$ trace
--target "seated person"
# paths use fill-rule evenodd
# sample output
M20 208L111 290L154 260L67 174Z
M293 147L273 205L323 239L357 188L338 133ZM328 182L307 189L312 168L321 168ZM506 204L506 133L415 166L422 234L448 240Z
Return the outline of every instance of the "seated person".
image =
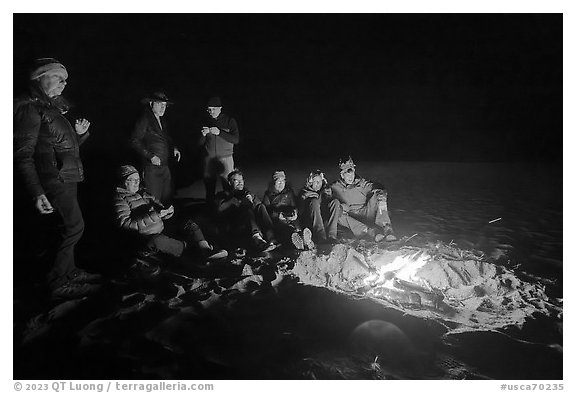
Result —
M215 199L217 215L223 219L227 232L232 231L250 235L252 243L257 250L267 252L271 251L279 246L274 233L272 221L268 213L266 208L256 196L244 187L244 177L240 170L236 169L227 176L230 187L230 189L219 192Z
M395 240L387 207L387 192L383 187L356 175L354 161L350 157L346 160L340 160L339 164L340 170L340 179L332 183L330 187L334 198L340 201L341 213L338 223L351 230L355 237L366 236L375 241L391 241Z
M326 187L327 183L323 173L319 170L315 170L309 174L304 187L299 194L300 203L301 221L302 225L311 229L313 239L318 243L336 244L337 240L337 231L338 217L340 210L340 205L339 201L331 197Z
M273 175L267 190L265 192L262 202L266 207L274 225L274 229L283 243L290 239L297 249L304 249L304 246L309 249L313 249L314 245L311 238L311 232L307 227L302 234L298 217L297 201L296 196L292 188L286 181L286 176L284 171L276 171Z
M217 250L205 240L202 232L197 224L190 219L181 225L175 224L165 231L165 221L171 218L174 214L173 206L166 208L153 196L140 188L140 177L136 168L130 165L125 165L120 167L118 175L120 180L114 198L116 220L123 233L129 235L136 244L143 246L144 252L151 253L159 252L176 257L181 257L189 247L196 246L202 256L210 260L225 258L228 254L226 250ZM176 239L163 232L179 232L183 240Z

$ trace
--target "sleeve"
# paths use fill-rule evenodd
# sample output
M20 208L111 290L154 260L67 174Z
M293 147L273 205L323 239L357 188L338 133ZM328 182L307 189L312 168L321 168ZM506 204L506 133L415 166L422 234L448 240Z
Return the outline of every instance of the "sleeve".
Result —
M75 134L77 135L78 144L81 145L88 139L89 135L90 135L88 131L82 135Z
M218 128L222 131L219 135L226 141L233 144L239 144L239 131L237 123L234 118L230 118L226 128L219 126Z
M27 190L31 196L36 197L46 193L41 185L34 159L34 154L38 140L41 123L41 117L37 110L31 105L26 105L19 108L14 117L13 144L13 152L14 168L17 174L22 180Z
M366 195L369 195L370 193L383 194L387 194L387 192L385 188L382 184L368 180L364 179L363 182L363 189Z
M135 125L131 138L131 145L138 154L144 158L150 160L154 155L146 149L144 142L145 135L148 125L148 121L146 116L141 116L138 120Z

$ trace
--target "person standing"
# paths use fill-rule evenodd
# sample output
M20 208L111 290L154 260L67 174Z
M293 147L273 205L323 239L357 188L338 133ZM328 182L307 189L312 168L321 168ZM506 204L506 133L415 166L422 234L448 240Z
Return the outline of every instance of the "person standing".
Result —
M164 203L170 203L173 193L171 172L169 166L169 160L173 155L179 163L181 156L180 151L173 145L164 116L167 106L172 104L164 92L155 92L141 101L145 106L144 111L135 124L131 139L131 145L142 158L143 166L143 175L145 186L148 192Z
M84 118L76 119L73 126L64 115L70 108L61 95L67 85L68 73L64 65L54 58L43 58L36 60L29 76L29 92L15 100L13 139L15 180L17 184L32 202L32 208L38 213L29 218L33 221L29 223L24 214L15 217L15 225L23 224L27 225L27 232L21 236L28 237L27 243L34 243L47 234L56 232L58 236L57 242L47 247L52 249L43 255L53 255L54 262L47 275L47 282L53 299L59 299L83 297L97 290L99 286L88 283L101 277L99 275L91 274L77 267L74 253L76 245L83 235L84 221L77 197L77 184L85 179L80 155L79 146L89 137L90 122ZM39 230L38 236L31 231Z
M204 148L205 153L204 170L204 180L206 191L206 200L208 204L213 204L216 190L217 180L220 179L224 190L228 185L228 176L234 169L234 145L239 144L239 130L236 120L225 113L222 112L222 103L220 98L216 96L209 99L207 105L208 118L206 124L202 129L200 143Z

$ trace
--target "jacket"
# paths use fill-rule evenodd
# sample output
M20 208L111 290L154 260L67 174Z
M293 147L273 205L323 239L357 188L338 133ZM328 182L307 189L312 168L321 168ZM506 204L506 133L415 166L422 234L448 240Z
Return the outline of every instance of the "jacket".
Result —
M239 202L239 205L251 208L255 208L262 203L255 195L246 188L240 191L227 190L219 192L215 197L215 201L217 213L221 214L230 211L234 210L234 208L239 207L235 204ZM249 194L253 194L253 201L252 203L245 197Z
M204 146L205 152L208 157L228 157L233 155L234 149L234 145L239 143L239 130L235 119L222 112L216 119L209 117L207 125L209 127L218 127L220 131L220 135L209 134L202 136L199 142Z
M162 219L159 214L159 210L164 208L162 204L153 196L142 190L136 193L132 193L125 189L118 187L114 199L115 213L118 226L122 229L130 231L135 231L142 235L149 235L161 233L165 227Z
M146 108L136 123L131 138L131 145L141 157L145 164L150 164L150 159L155 155L161 159L161 165L168 165L169 158L171 157L174 150L171 137L168 133L166 121L163 116L159 118L162 125L162 129L150 107Z
M28 193L34 197L45 194L44 188L49 185L80 182L85 178L79 150L79 146L90 136L88 132L79 137L64 114L67 109L60 105L56 99L51 99L38 87L32 87L29 93L15 100L14 104L13 155L15 174L22 182Z
M274 189L273 185L268 188L265 192L262 202L266 207L272 218L277 218L280 212L286 214L290 214L297 209L296 197L292 188L287 184L282 191L278 192Z
M386 194L386 191L382 185L376 184L370 181L357 176L352 184L347 184L341 179L338 180L332 183L330 187L331 188L333 197L337 199L342 203L348 205L351 210L358 210L364 206L374 193L379 193Z

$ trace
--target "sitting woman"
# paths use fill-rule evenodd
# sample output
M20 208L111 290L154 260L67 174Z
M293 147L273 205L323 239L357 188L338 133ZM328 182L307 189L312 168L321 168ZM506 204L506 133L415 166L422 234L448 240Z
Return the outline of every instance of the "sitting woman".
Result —
M117 224L125 234L131 237L139 246L144 248L144 253L154 253L158 252L176 257L182 257L193 245L200 252L201 256L209 260L224 258L228 255L227 250L217 250L206 241L198 225L192 219L178 225L173 219L171 225L165 225L165 221L171 218L174 214L173 206L166 208L153 196L140 188L140 177L136 168L130 165L125 165L119 168L119 185L116 190L114 202ZM182 240L176 239L171 236L179 236ZM164 233L168 232L170 236Z
M284 171L276 171L273 175L262 201L266 207L274 225L275 230L279 237L282 243L286 243L289 238L297 249L304 249L304 246L309 249L315 248L311 238L311 232L307 227L301 236L301 228L298 217L297 201L296 196L292 188L286 181L286 176Z

